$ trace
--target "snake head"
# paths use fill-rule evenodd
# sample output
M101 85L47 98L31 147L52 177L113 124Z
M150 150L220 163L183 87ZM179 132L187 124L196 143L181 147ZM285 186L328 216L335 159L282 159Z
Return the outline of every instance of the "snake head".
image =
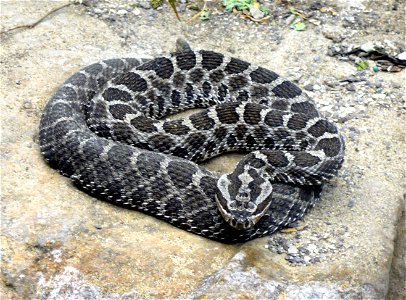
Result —
M217 182L217 188L216 201L219 209L224 219L229 225L238 230L245 230L253 227L260 219L268 209L271 203L272 195L272 185L269 177L263 168L258 169L251 165L244 163L239 163L233 173L229 174L225 174L220 177Z

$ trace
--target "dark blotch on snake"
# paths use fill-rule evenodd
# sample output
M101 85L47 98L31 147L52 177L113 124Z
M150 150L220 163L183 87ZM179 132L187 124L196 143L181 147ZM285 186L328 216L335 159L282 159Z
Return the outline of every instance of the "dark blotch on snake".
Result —
M181 96L180 92L176 91L175 89L173 92L172 90L171 99L172 104L174 107L178 107L180 105L181 101Z
M217 116L218 116L220 122L226 124L232 124L236 123L239 119L239 115L237 114L236 109L239 105L239 103L231 102L223 105L219 106L216 107Z
M268 88L260 86L253 86L250 91L251 96L256 99L264 98L268 96L269 92Z
M134 92L142 92L147 90L148 85L145 79L140 76L139 74L131 72L127 72L113 80L113 83L117 85L125 85L126 87Z
M217 83L221 81L225 76L224 72L221 70L215 70L211 72L209 76L210 80L214 83Z
M203 92L203 96L207 98L211 97L211 96L210 92L211 94L212 87L211 83L207 81L204 81L202 85Z
M148 180L152 177L156 176L160 170L160 165L162 160L161 157L152 152L141 152L138 156L136 160L136 165L139 170L139 174Z
M279 76L275 73L271 71L261 67L258 67L256 71L251 72L250 76L253 81L258 83L267 84L265 83L270 83L278 78Z
M158 131L156 130L158 129L154 126L154 122L155 123L153 119L143 116L140 116L136 117L131 120L131 124L137 129L143 132L147 132L150 133Z
M314 156L306 152L294 152L293 155L295 156L294 161L297 166L302 167L310 167L315 165L320 162L320 158L319 158L316 156Z
M193 178L193 174L197 173L196 172L196 169L193 164L190 163L185 161L180 161L174 160L170 162L167 168L168 174L172 180L172 181L177 187L181 189L188 185L192 183Z
M276 110L272 110L266 114L264 121L265 123L266 124L271 127L276 127L283 126L283 117L284 113L281 111Z
M121 89L114 88L110 87L112 88L107 88L103 93L102 95L105 100L108 101L115 101L119 100L121 101L128 102L132 100L132 98L130 94L128 92L120 90Z
M68 79L66 83L69 83L73 85L84 86L86 85L87 79L85 75L81 73L77 73L72 76L72 77Z
M244 91L240 91L236 99L238 101L239 101L243 102L248 100L249 99L249 95L247 91L243 90Z
M109 105L109 111L115 119L122 120L124 119L127 114L137 113L131 108L131 106L123 104L111 104L113 105Z
M292 113L293 112L294 112L306 114L310 116L311 117L316 117L319 115L316 109L312 103L308 102L301 102L297 103L293 103L291 106Z
M272 103L271 107L274 109L283 110L288 110L288 105L286 101L284 100L276 100L276 101Z
M278 140L284 140L288 137L290 136L290 132L287 130L283 128L282 128L275 130L274 133Z
M199 130L207 130L213 128L213 127L215 124L214 120L209 117L207 111L204 111L191 115L189 118L195 128Z
M112 136L116 137L117 140L123 141L128 144L133 144L137 142L137 137L132 134L131 128L129 125L122 122L118 122L120 123L115 123L111 126L111 130Z
M124 68L124 64L123 60L119 59L107 59L109 60L104 60L103 62L110 67L116 69L122 69Z
M324 150L325 154L329 157L333 157L337 155L340 152L341 148L341 142L338 137L335 137L331 138L325 138L320 140L315 148L315 150Z
M309 120L312 118L307 115L301 114L294 114L289 120L287 124L287 127L290 129L295 130L299 130L304 128Z
M321 136L326 132L335 134L337 131L336 127L331 123L326 120L318 120L317 122L308 129L308 131L312 136L316 137L316 138Z
M178 72L173 75L173 83L174 87L179 88L181 88L183 85L186 78L185 75L179 72Z
M174 69L171 61L167 58L163 57L160 57L149 61L142 65L137 68L140 70L151 70L155 71L156 75L164 79L169 79L172 75L174 71Z
M261 108L259 105L251 103L247 103L245 106L244 115L244 120L247 124L254 125L258 124L258 123L260 120L260 116Z
M97 63L90 65L84 68L84 71L89 74L95 75L101 73L103 69L103 67L100 63Z
M191 81L196 84L200 82L203 78L204 73L202 69L198 68L195 69L189 72L189 77L190 81Z
M230 74L234 74L243 72L244 71L248 68L250 64L247 62L235 58L231 58L230 62L227 65L224 70L228 73Z
M242 75L237 75L230 77L228 83L231 92L240 90L241 88L245 87L248 83L247 79Z
M217 53L210 51L201 50L200 52L202 56L202 66L207 70L211 70L216 68L220 66L223 61L224 57L222 54Z
M214 135L216 139L219 143L223 141L226 137L228 133L228 130L224 127L218 127L220 128L216 128L214 132Z
M196 64L196 57L194 52L183 52L181 53L177 53L176 56L176 62L178 67L182 70L189 70L193 68Z
M189 133L190 129L188 126L182 124L183 121L181 120L171 120L173 121L168 121L163 124L163 128L167 133L177 135L184 135L188 133Z
M297 96L301 95L302 92L301 89L294 84L288 81L285 81L283 82L272 89L272 91L277 97L286 98L293 98Z
M175 144L174 140L170 137L164 134L158 134L154 135L148 139L149 144L151 144L151 148L161 152L166 153L166 151L172 148Z
M228 88L225 84L221 84L218 88L218 97L219 101L224 101L228 94Z
M289 164L289 161L283 152L275 150L276 151L272 151L268 152L270 154L266 156L269 164L270 163L273 166L278 168L285 167Z
M237 140L242 140L244 139L247 132L247 127L244 125L238 125L236 128L236 136Z

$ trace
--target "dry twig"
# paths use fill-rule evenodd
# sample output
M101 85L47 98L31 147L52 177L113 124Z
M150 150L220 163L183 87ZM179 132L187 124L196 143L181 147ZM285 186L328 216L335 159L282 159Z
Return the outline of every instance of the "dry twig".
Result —
M27 28L28 29L34 28L36 26L49 16L54 13L64 8L73 4L75 3L73 2L69 2L71 3L67 3L59 7L53 9L46 14L42 17L33 23L31 24L18 25L18 26L5 30L0 32L1 35L9 33L14 30Z

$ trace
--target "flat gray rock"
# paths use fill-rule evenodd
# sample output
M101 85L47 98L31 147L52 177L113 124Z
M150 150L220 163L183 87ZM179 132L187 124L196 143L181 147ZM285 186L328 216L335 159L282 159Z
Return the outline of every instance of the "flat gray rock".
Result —
M372 39L389 40L395 44L403 38L389 17L382 17L378 26L368 29L362 21L374 17L361 11L374 11L382 16L401 13L392 9L393 1L380 5L373 1L362 1L364 8L350 7L350 1L340 1L337 17L314 8L315 16L321 20L321 25L306 24L306 31L298 32L290 29L280 17L289 10L281 6L272 8L271 13L275 25L256 25L231 14L214 15L208 22L195 21L187 25L177 22L168 5L157 11L141 8L134 14L126 1L90 2L89 6L73 5L56 12L32 29L19 29L2 36L0 101L1 109L2 203L1 226L2 270L0 292L5 298L82 299L355 299L400 299L405 292L401 285L404 278L404 248L395 243L395 237L401 242L405 229L397 228L403 208L405 145L404 71L397 73L374 72L370 70L360 74L350 61L341 61L326 54L335 33L361 45ZM265 66L285 76L296 78L300 86L311 86L307 93L319 103L320 110L339 124L347 138L346 160L340 173L323 192L322 201L295 228L241 245L223 245L180 230L146 215L104 203L77 190L69 180L47 166L41 157L37 140L40 115L45 104L61 83L79 69L95 61L116 57L149 57L172 51L177 37L185 37L194 48L211 49ZM0 17L2 30L33 22L57 6L58 2L10 2L3 2ZM206 163L208 168L221 172L230 171L239 159L239 155L226 155ZM351 76L358 78L349 89L341 80ZM328 24L329 38L323 35L322 24ZM187 9L182 15L185 20L194 14ZM310 10L311 1L302 8Z

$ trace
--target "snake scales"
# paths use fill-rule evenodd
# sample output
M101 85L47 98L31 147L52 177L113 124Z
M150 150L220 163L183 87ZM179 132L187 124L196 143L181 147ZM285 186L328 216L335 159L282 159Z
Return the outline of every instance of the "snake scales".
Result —
M107 60L89 66L71 76L57 91L45 107L40 124L40 147L45 160L64 175L70 177L77 186L89 194L122 206L139 210L168 222L180 228L212 239L230 243L246 241L269 234L300 218L318 201L322 185L332 177L342 165L344 153L344 141L336 126L319 114L313 101L295 85L267 69L211 51L192 51L187 45L175 53L149 60L128 58ZM219 154L232 151L248 153L238 164L233 173L219 176L196 164ZM180 120L166 120L166 116L187 109L197 107L204 110Z

